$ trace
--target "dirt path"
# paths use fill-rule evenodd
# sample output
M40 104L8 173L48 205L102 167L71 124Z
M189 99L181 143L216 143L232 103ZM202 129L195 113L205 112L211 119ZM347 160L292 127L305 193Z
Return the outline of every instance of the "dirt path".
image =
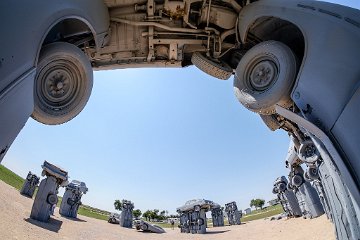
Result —
M204 235L181 234L178 229L173 230L166 229L167 233L161 234L155 234L139 232L133 229L128 229L122 228L118 225L110 224L105 221L98 220L82 216L76 221L62 217L58 213L58 209L55 210L55 216L51 219L50 223L42 223L29 218L33 200L25 197L21 196L17 190L1 181L0 182L0 239L27 239L31 240L54 239L64 239L103 240L146 240L169 239L173 240L182 239L204 239L208 240L217 239L227 239L265 240L269 239L280 240L304 240L335 240L333 225L327 220L325 216L312 220L308 220L300 218L296 219L272 221L266 220L257 220L238 226L230 226L208 229L208 233Z

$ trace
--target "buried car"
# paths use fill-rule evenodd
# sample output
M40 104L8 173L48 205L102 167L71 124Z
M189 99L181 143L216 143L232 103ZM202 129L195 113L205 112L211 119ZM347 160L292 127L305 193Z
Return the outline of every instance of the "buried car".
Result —
M110 213L108 220L108 223L119 224L120 222L120 214L116 213Z
M356 60L360 53L360 15L358 10L334 4L305 0L294 1L278 0L184 0L180 1L160 0L101 0L85 1L75 0L53 1L35 0L30 2L5 0L0 3L1 28L0 73L0 158L1 160L30 115L39 122L51 125L65 123L79 114L85 106L92 89L92 70L138 67L182 67L194 65L203 71L219 79L228 79L234 73L234 88L236 96L244 107L259 114L267 126L272 130L282 129L288 132L294 139L299 158L307 164L318 167L320 175L328 179L323 184L329 195L331 211L339 221L336 226L338 239L359 239L360 193L360 149L357 144L360 140L360 127L357 120L360 116L360 69Z
M161 233L165 233L165 230L161 227L150 223L142 220L136 220L134 221L136 230L141 230L145 232Z

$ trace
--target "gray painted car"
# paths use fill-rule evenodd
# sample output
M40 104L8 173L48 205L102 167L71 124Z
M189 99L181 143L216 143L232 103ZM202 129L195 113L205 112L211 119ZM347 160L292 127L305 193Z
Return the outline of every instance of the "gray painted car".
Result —
M139 67L184 67L192 64L208 74L220 79L228 79L234 73L234 88L236 96L244 107L259 114L270 130L283 129L293 136L297 145L296 149L305 162L313 161L318 168L326 190L331 201L331 212L341 220L342 228L337 230L339 239L359 239L360 190L360 129L358 122L360 115L360 69L356 60L360 53L360 11L334 4L307 0L225 0L213 1L191 0L172 1L168 0L74 0L52 1L39 0L29 1L5 0L0 2L0 112L0 158L1 160L30 115L39 122L51 125L64 123L77 116L85 106L92 89L92 70Z
M141 230L145 232L160 233L165 233L165 230L161 227L142 220L136 220L134 221L136 230Z
M108 223L119 224L120 222L120 214L116 213L110 213L108 220Z

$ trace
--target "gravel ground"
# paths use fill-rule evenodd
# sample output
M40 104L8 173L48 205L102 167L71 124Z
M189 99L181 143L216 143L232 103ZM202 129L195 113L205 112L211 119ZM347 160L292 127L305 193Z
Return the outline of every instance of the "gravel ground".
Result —
M110 224L105 221L90 218L83 216L79 216L79 219L74 220L61 217L58 213L58 209L55 209L55 216L52 217L49 223L42 223L29 218L33 200L20 195L16 189L0 181L0 239L26 239L30 240L55 239L112 240L144 240L167 239L175 240L180 239L205 239L209 240L216 239L223 239L270 240L304 240L335 240L333 225L323 216L317 219L309 220L300 218L285 220L286 219L272 221L268 220L258 220L243 224L239 226L229 226L214 228L209 228L207 234L203 235L181 234L179 229L172 230L167 228L165 234L156 234L139 232L134 229L127 229L115 224Z

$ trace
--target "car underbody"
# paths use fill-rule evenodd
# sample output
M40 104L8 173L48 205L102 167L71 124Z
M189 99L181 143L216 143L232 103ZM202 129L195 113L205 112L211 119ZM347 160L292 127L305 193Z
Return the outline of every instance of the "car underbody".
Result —
M64 0L69 8L39 0L28 7L45 6L46 11L37 10L38 18L28 18L29 23L25 24L26 14L20 19L3 10L9 5L15 9L24 2L8 1L0 2L0 16L12 19L14 26L9 27L5 20L0 22L3 32L0 67L0 125L0 161L30 115L39 122L50 125L65 123L78 115L86 105L91 93L93 81L93 70L126 68L163 67L184 67L193 65L213 77L224 80L234 75L234 92L240 103L246 108L258 114L271 131L280 129L287 132L294 143L299 160L296 165L304 164L312 170L319 171L320 180L329 201L329 206L337 231L337 239L360 239L360 166L359 155L360 128L358 122L360 111L358 107L360 100L360 70L356 60L360 54L360 15L358 10L328 3L308 0L290 1L278 0L95 0L87 2L75 0ZM30 31L29 24L39 26L36 32ZM12 42L26 36L28 41Z
M94 69L115 68L148 67L182 67L190 65L193 52L202 52L214 62L220 62L231 55L239 42L236 35L236 28L238 13L242 7L237 1L223 1L213 0L205 1L193 0L173 1L169 0L159 1L149 0L123 1L104 0L109 9L110 19L110 36L108 44L98 51L89 47L87 52L91 59Z

